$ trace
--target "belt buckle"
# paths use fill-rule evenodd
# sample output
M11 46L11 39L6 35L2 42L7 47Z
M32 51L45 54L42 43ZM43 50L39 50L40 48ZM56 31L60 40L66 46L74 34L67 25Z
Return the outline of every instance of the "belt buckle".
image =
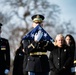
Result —
M42 55L42 52L37 52L37 55Z

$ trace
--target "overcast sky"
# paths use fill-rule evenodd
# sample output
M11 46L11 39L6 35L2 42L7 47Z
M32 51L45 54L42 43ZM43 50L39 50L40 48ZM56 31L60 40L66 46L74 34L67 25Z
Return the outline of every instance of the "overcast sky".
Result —
M65 20L66 21L71 20L73 25L76 25L76 21L75 23L76 19L76 0L51 0L51 2L52 2L59 5L61 10L61 20Z

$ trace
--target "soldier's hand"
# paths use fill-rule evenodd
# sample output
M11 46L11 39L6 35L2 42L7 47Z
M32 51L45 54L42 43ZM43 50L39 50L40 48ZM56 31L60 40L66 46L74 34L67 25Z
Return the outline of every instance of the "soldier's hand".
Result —
M41 37L42 39L43 33L40 29L38 32L39 33L36 33L34 37L34 41L38 42L39 40L40 42Z

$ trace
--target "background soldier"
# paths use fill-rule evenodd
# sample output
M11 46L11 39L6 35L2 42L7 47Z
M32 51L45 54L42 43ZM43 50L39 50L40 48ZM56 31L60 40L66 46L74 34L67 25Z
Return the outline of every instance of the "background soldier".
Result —
M9 43L7 39L1 37L1 28L2 24L0 22L0 75L4 75L9 73L10 67L10 50Z

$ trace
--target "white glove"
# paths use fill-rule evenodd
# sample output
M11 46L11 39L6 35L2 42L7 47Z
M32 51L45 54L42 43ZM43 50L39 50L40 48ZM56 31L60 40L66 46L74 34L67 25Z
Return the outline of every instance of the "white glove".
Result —
M76 67L72 67L71 69L72 70L70 71L75 73L76 71Z
M40 41L41 37L42 39L43 33L43 32L39 30L38 33L35 34L34 40L36 41Z
M9 73L9 70L7 69L5 69L4 73L7 74Z

